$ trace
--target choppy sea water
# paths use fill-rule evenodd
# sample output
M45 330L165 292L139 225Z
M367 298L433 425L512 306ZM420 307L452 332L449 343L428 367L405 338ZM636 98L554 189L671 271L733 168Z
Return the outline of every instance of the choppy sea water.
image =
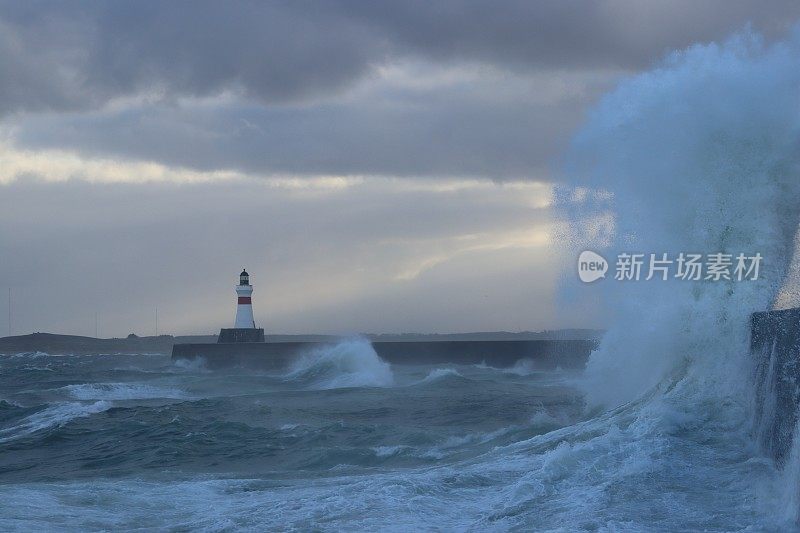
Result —
M211 372L199 366L175 365L164 355L61 356L39 353L0 356L0 530L191 529L196 530L415 530L686 531L783 530L773 507L780 479L771 462L754 449L747 422L734 405L671 405L669 398L676 391L658 391L611 411L587 410L574 371L534 371L524 362L511 370L477 366L390 366L379 359L367 342L353 341L298 362L291 371L276 376L241 368Z

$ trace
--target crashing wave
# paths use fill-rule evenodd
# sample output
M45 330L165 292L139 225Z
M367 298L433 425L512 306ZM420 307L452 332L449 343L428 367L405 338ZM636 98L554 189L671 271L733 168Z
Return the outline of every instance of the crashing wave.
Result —
M390 365L381 359L374 350L368 340L362 339L344 340L336 345L319 347L304 355L294 362L290 371L284 378L294 381L302 382L312 389L330 389L354 387L387 387L393 385L394 378Z

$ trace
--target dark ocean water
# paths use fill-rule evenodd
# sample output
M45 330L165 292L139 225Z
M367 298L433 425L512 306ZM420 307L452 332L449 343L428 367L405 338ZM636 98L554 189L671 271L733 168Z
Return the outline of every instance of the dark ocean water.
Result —
M570 531L781 530L771 507L778 477L770 462L759 455L734 409L712 405L677 408L667 400L647 397L613 411L587 410L574 373L566 371L535 372L525 363L504 371L484 366L391 366L378 359L367 342L351 341L299 362L291 372L276 376L243 369L210 372L199 366L177 366L162 355L59 356L39 353L0 356L0 530L172 529L177 530L541 530Z

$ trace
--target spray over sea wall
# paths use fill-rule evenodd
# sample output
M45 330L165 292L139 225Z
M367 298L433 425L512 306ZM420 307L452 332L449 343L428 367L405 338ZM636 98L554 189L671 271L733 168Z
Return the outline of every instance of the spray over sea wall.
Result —
M766 46L756 34L744 33L722 44L699 45L670 55L659 67L624 82L601 102L575 140L566 173L571 186L563 194L572 224L572 237L577 249L588 247L600 250L611 262L618 253L652 253L759 253L764 256L759 281L617 281L610 278L585 290L601 290L614 324L589 362L587 391L591 400L612 406L634 399L670 376L680 378L688 372L701 381L697 385L712 397L736 395L743 360L747 357L747 323L750 312L770 308L785 275L798 222L800 182L800 143L800 34L785 42Z
M698 45L671 55L657 68L624 82L598 105L574 142L566 169L568 184L560 194L569 217L575 253L587 248L599 251L612 263L609 278L593 286L566 289L599 291L613 322L599 348L590 357L583 386L590 405L613 407L650 395L640 418L655 409L682 429L714 423L727 433L743 435L752 432L755 402L754 362L748 351L750 313L771 308L778 297L790 266L800 206L800 30L789 39L769 46L757 35L747 31L721 44ZM761 254L763 260L758 281L613 280L614 259L622 252L676 256L685 253ZM787 512L788 519L796 519L796 508Z

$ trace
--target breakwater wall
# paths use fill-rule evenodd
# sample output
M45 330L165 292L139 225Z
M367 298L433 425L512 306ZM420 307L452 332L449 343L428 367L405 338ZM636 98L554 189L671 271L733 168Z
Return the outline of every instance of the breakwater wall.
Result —
M590 353L597 343L592 340L515 340L499 341L489 340L485 341L373 341L372 345L378 356L392 364L484 364L500 368L511 367L521 360L529 360L532 367L544 370L558 368L583 368ZM264 343L177 344L173 347L172 360L193 360L200 359L207 368L242 366L270 369L286 368L297 358L316 350L323 349L331 343L303 342L268 342Z
M754 430L761 446L780 463L785 462L791 449L798 417L798 405L800 405L800 388L797 383L800 373L800 308L785 310L772 311L753 313L751 320L751 354L755 357L756 407L756 415Z

